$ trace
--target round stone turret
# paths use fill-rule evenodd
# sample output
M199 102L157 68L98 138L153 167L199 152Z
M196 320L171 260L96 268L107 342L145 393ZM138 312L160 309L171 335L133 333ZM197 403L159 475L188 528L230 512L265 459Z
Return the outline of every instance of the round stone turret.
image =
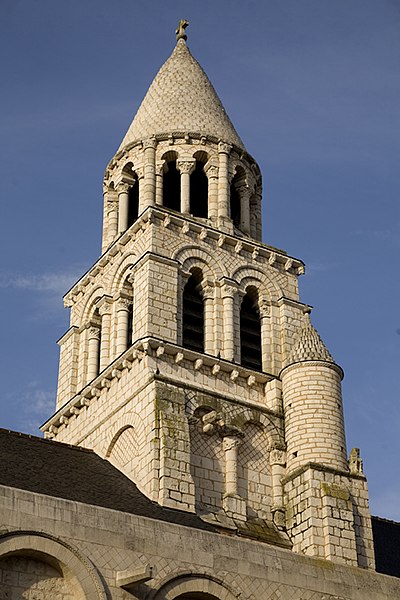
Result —
M185 21L181 21L177 34L178 39L175 49L157 74L138 110L115 156L107 167L104 183L104 217L103 252L107 249L119 235L129 228L142 212L151 206L158 206L198 219L224 232L261 240L261 174L258 166L246 150L205 72L191 54L186 44Z
M287 448L287 468L288 472L308 463L316 463L343 471L348 471L341 392L342 369L335 362L311 323L308 314L306 314L296 340L285 367L281 373L285 422L285 433Z

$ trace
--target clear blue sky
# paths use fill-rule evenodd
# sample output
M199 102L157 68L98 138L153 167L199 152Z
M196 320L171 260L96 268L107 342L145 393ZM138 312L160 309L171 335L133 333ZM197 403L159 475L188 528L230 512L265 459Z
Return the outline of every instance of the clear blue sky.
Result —
M400 234L399 123L400 0L209 0L195 1L75 0L2 0L0 8L2 92L0 96L1 234L1 423L3 427L36 433L38 425L53 412L59 352L55 342L68 327L68 311L62 308L61 294L99 257L102 210L102 176L155 73L174 48L174 30L180 17L190 21L188 46L210 77L242 139L262 169L264 181L264 240L305 261L308 269L300 284L302 300L315 306L311 319L346 375L343 385L348 447L360 446L369 482L373 514L400 520L400 418L399 414L400 317Z

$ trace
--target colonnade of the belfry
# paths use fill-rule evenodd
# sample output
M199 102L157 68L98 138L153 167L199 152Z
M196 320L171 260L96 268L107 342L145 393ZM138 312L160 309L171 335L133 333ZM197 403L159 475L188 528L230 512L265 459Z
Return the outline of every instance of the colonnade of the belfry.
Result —
M206 218L209 224L228 233L233 233L235 228L244 235L260 241L261 235L261 177L257 166L251 157L230 144L224 142L212 143L204 138L199 140L186 137L182 140L159 140L151 138L138 143L111 162L106 172L104 187L104 204L103 251L107 249L114 241L130 227L140 214L149 207L156 205L170 208L164 187L164 182L169 164L173 163L179 175L179 190L175 191L179 197L174 199L174 206L180 207L178 212L195 218L199 216L193 203L191 178L198 164L207 181L207 197L202 200L206 206L202 208L201 217ZM232 185L241 205L236 209L232 207ZM137 197L137 206L132 208L132 196Z

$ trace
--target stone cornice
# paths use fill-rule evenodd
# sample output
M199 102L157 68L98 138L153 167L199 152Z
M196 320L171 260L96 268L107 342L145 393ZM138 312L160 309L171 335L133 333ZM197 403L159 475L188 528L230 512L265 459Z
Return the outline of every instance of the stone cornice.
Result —
M329 473L335 475L337 475L352 479L356 479L365 481L366 477L363 475L353 474L348 471L344 471L318 463L309 462L304 465L295 469L294 471L287 475L282 479L282 486L289 482L295 479L309 470L314 470L316 471Z
M68 419L78 417L80 412L84 407L89 405L99 397L103 388L109 388L113 379L120 379L123 369L131 369L134 362L141 361L147 356L162 362L164 356L178 365L184 361L192 364L192 369L206 373L215 380L219 377L226 376L234 383L239 379L250 388L254 386L259 386L265 396L266 384L277 378L271 374L252 370L214 356L193 351L172 343L167 343L157 338L148 337L138 340L120 356L118 357L92 381L90 382L63 406L48 420L40 428L49 438L56 434L60 426L68 426ZM247 404L271 412L265 404L243 401ZM191 383L178 378L174 383L191 387ZM215 387L214 383L211 390L206 385L201 388L211 394Z
M229 246L236 252L240 243L240 254L249 253L249 260L261 263L267 261L271 267L298 275L304 274L304 263L300 260L290 256L284 251L267 245L252 239L222 232L211 225L207 219L195 219L182 214L173 212L163 207L153 206L145 209L131 227L125 232L121 234L99 259L70 289L64 296L64 306L73 306L73 297L79 293L102 269L106 265L110 258L124 251L124 247L140 232L144 230L158 219L167 228L174 226L180 227L183 233L188 234L192 232L197 234L200 240L207 238L216 241L218 247ZM284 300L288 302L289 298Z

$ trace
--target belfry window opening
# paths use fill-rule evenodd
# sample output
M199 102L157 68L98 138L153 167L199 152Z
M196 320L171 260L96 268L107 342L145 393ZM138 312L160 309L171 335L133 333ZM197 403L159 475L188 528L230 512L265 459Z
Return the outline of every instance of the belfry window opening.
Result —
M199 152L195 154L196 161L195 167L190 176L190 212L194 217L207 218L208 216L208 179L204 169L208 156L204 153ZM196 157L199 154L206 156L202 156Z
M181 208L180 198L181 192L180 174L177 168L176 161L176 156L173 158L168 157L168 158L164 166L163 185L163 206L170 209L180 212ZM175 155L177 153L167 153Z
M184 287L182 305L182 342L183 346L189 349L200 352L204 352L204 305L203 298L199 290L199 286L203 278L202 273L200 269L193 269L192 273Z
M238 228L240 227L241 219L241 203L240 196L238 188L238 183L241 177L237 172L231 183L230 188L230 216L234 226Z
M139 184L137 175L134 172L134 180L129 189L128 196L128 228L136 221L139 215Z
M245 367L261 371L262 369L261 329L261 323L258 305L258 292L255 287L251 286L246 290L246 293L242 300L240 312L240 338L241 364Z

